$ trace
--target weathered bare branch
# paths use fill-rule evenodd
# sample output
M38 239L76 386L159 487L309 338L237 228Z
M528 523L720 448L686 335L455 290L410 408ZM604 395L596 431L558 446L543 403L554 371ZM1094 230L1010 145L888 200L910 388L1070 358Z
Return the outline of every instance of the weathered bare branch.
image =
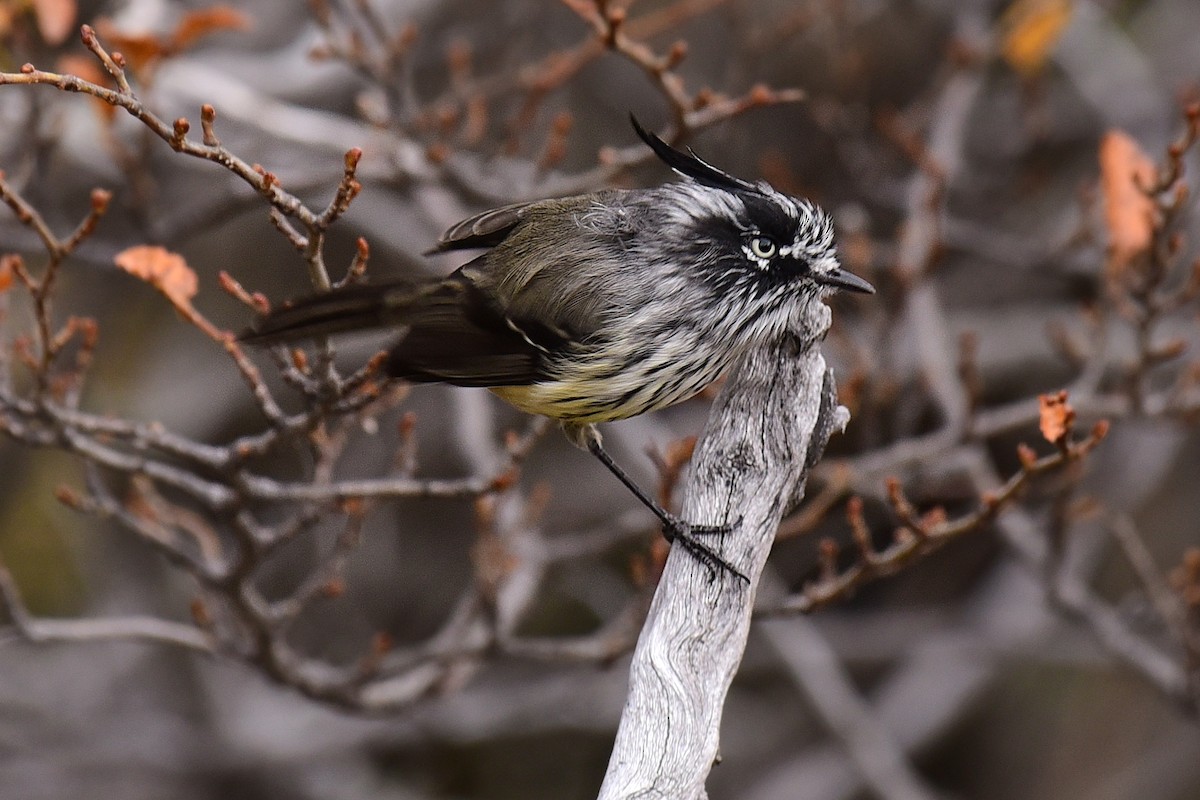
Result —
M600 796L604 800L635 797L704 798L704 782L717 754L719 727L725 696L745 650L756 588L783 514L804 483L812 453L819 453L832 429L844 427L849 414L837 404L831 375L816 343L797 353L797 341L813 342L813 331L798 332L751 353L736 367L714 405L684 486L683 517L696 524L737 524L717 546L722 556L749 578L749 586L725 574L714 574L678 547L672 549L633 657L628 698Z

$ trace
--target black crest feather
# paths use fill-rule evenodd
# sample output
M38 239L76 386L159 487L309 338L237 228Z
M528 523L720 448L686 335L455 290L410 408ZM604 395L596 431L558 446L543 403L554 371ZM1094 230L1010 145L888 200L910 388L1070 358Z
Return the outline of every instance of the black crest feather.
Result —
M677 172L711 188L732 192L746 192L756 194L762 194L761 190L753 184L728 174L698 157L690 147L684 152L672 147L656 135L644 129L632 113L629 118L636 133L664 163Z

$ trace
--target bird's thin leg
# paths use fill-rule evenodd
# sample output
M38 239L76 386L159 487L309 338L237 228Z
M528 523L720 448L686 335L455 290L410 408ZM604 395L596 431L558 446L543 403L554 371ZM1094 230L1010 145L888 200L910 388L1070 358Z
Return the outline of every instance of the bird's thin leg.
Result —
M616 463L603 447L598 436L593 434L587 437L587 448L613 474L648 508L660 519L663 525L663 533L668 542L677 542L714 574L720 569L748 583L748 579L720 555L696 539L696 535L723 535L733 530L738 525L704 526L691 525L663 508Z

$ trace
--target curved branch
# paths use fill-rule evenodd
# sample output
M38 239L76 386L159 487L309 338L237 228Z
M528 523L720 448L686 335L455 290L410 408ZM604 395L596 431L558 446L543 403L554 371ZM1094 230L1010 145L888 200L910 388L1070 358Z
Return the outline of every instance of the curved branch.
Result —
M671 552L632 660L629 694L600 796L603 800L618 798L704 798L704 782L718 752L719 727L724 700L745 649L756 590L783 512L801 492L806 475L829 434L848 420L846 409L837 406L833 380L817 345L829 323L828 309L824 309L817 329L790 333L782 339L749 354L730 377L714 405L684 488L683 518L699 525L741 522L715 546L719 553L750 579L749 586L724 574L712 575L698 561L676 547Z
M29 612L10 572L4 564L0 562L0 609L7 610L11 635L23 640L36 643L49 642L135 641L169 644L208 653L216 652L218 646L211 635L196 626L148 616L138 616L84 619L48 619L36 617ZM0 644L4 641L4 627L0 627Z

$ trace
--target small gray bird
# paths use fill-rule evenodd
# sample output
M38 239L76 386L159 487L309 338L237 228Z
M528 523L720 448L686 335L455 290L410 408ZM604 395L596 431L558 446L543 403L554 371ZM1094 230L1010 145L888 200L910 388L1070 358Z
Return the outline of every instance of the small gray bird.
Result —
M487 250L442 280L349 287L295 301L265 315L243 341L268 344L369 328L394 328L402 332L387 358L387 374L411 381L487 387L520 410L556 419L572 442L590 451L662 521L667 539L679 543L709 568L745 579L699 537L726 533L737 525L693 526L664 509L620 468L603 448L596 424L630 417L686 400L713 382L746 350L783 334L792 319L819 315L821 299L838 289L872 293L872 285L838 266L831 218L815 204L780 193L765 182L751 183L725 173L689 152L676 150L632 120L637 135L684 180L649 189L605 190L578 196L513 204L478 214L448 229L430 253L475 249Z

